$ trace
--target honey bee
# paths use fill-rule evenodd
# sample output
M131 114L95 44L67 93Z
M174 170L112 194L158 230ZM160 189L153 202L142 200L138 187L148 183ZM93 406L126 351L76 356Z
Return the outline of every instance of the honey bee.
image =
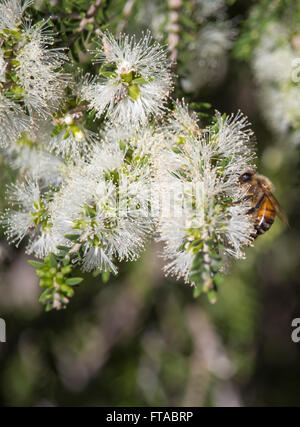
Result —
M240 184L245 190L245 195L244 200L249 200L252 206L248 211L247 214L252 215L255 221L254 225L255 231L254 238L255 238L269 230L275 219L276 215L278 215L280 219L286 223L288 223L286 215L282 210L277 200L273 194L273 185L267 177L257 174L252 170L248 170L240 175L239 180Z

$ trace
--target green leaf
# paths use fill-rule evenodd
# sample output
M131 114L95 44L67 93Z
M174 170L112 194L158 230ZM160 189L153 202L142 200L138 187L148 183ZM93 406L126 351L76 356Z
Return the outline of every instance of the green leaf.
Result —
M65 238L72 241L77 242L79 240L80 236L79 234L68 234L64 235Z
M228 156L230 157L227 157L224 159L219 163L218 162L218 166L223 167L227 166L231 161L232 160L232 156Z
M39 298L39 302L43 303L48 302L46 301L52 298L52 297L50 293L51 290L48 288L44 291L43 291Z
M78 277L75 277L67 279L66 278L65 283L68 285L73 286L78 284L82 282L83 280L83 278Z
M63 136L63 140L69 139L68 138L70 135L70 129L67 129L65 135Z
M202 293L202 287L200 285L196 285L194 288L193 293L193 297L196 298Z
M53 305L54 304L50 303L46 305L45 311L48 312L52 310L53 309Z
M67 267L70 261L70 257L67 257L63 259L62 262L62 263L65 268L66 265Z
M196 247L198 246L202 247L203 245L203 240L197 239L199 240L196 240L191 243L191 246Z
M63 284L62 284L60 288L62 292L66 295L68 296L66 297L72 297L74 295L74 291L69 285Z
M32 260L28 260L28 264L37 269L37 268L41 268L45 267L45 263L40 262Z
M195 271L191 271L189 275L189 279L191 282L198 283L198 285L201 281L201 271L199 270Z
M50 136L51 136L51 138L56 136L60 134L63 129L67 127L65 125L57 124L53 129Z
M96 214L95 212L95 208L92 207L88 205L86 205L86 210L88 215L92 218L94 218Z
M128 87L128 94L132 99L136 101L138 99L140 92L139 88L138 86L133 84Z
M138 77L134 79L133 78L132 82L137 85L147 84L148 82L145 78L141 77Z
M202 271L203 267L203 257L201 253L199 251L195 256L193 260L192 265L190 269L192 273L200 271Z
M216 303L217 299L217 294L216 290L209 290L207 294L209 302L212 304Z
M53 268L57 268L57 261L55 256L52 252L49 256L50 267L51 266Z
M125 82L130 83L132 82L133 77L133 73L131 72L129 73L127 73L121 74L121 77Z
M102 281L103 283L107 283L109 280L110 276L110 272L106 272L108 271L102 273Z
M205 109L209 109L213 106L210 103L206 102L191 102L189 105L190 108L193 109L199 110L203 108Z
M224 282L224 276L220 273L219 272L215 274L214 278L214 282L216 286L218 286L222 283Z
M25 90L21 87L17 85L16 85L11 88L11 92L15 94L15 95L22 96L25 92Z
M67 252L71 249L69 247L61 245L58 245L57 248L58 249L62 251L65 251Z
M99 70L99 75L100 73L103 77L108 78L115 77L116 75L117 74L113 71L109 71Z

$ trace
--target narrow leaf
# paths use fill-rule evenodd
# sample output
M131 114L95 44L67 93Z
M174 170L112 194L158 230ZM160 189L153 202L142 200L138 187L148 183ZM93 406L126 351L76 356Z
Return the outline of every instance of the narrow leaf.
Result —
M55 256L52 252L49 256L49 258L50 264L52 268L57 268L57 261Z
M133 84L128 87L128 94L132 99L136 101L138 99L140 91L138 86Z
M70 278L65 280L65 283L68 285L73 286L78 284L83 281L83 278L77 277L73 277L75 278Z
M77 242L79 240L80 236L79 234L68 234L64 235L65 238L72 241Z
M28 264L35 268L41 268L45 267L45 264L44 263L32 260L28 260Z

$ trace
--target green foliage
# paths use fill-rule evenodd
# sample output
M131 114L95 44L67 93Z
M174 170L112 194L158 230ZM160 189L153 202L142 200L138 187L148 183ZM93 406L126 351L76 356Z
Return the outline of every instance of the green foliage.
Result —
M275 2L274 0L263 0L257 4L254 3L247 19L243 22L240 36L237 39L235 43L234 52L235 57L242 60L250 61L253 51L264 32L265 27L271 22L283 22L285 21L289 23L289 31L297 33L297 29L300 21L300 4L299 0L292 1L286 0L279 0Z
M36 273L40 280L39 284L42 288L46 288L42 293L39 299L40 302L46 306L46 311L65 308L68 303L70 298L74 295L74 291L73 287L79 284L84 279L80 277L72 277L72 274L74 267L71 261L68 248L61 248L57 255L52 253L44 259L43 263L35 261L28 261L30 265L36 269Z

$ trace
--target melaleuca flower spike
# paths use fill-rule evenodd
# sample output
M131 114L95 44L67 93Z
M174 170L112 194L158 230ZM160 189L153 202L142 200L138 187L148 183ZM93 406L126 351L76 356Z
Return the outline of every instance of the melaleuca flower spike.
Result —
M0 37L1 41L0 62L0 144L6 147L21 137L22 132L29 131L38 116L49 119L52 113L57 110L61 103L68 80L68 76L62 72L62 67L67 58L62 48L53 48L54 40L54 35L45 20L33 25L23 16L24 11L32 2L11 0L2 2L0 6Z
M24 181L12 185L8 188L9 200L11 205L2 216L1 221L6 227L6 234L11 242L18 246L25 236L30 236L26 248L27 253L33 253L38 257L43 257L54 250L58 244L53 233L51 233L51 225L49 221L48 209L51 197L43 189L37 179L29 178Z
M49 150L57 155L75 160L88 154L99 141L98 135L96 133L86 129L82 120L82 114L77 113L75 114L68 113L61 117L55 117L55 125L51 132L48 132L44 137L45 144Z
M13 141L5 148L4 153L7 158L10 162L12 168L19 172L22 175L28 175L40 181L45 185L58 186L62 179L63 161L58 157L57 157L45 150L44 140L48 141L50 138L49 131L47 134L45 127L38 123L36 127L30 129L30 132L23 131L21 137Z
M254 73L259 89L258 94L262 113L270 127L276 135L289 135L292 143L299 144L299 112L300 108L298 66L300 51L299 43L295 41L294 35L298 31L292 31L283 23L270 21L264 28L257 45L253 52L252 65Z
M28 116L26 116L21 106L14 102L10 99L0 94L0 146L5 147L14 142L20 137L22 132L26 131L29 127L30 124Z
M225 118L217 113L215 124L201 131L198 127L195 117L187 115L187 108L177 103L177 108L164 131L169 142L155 161L154 206L162 206L156 211L159 239L165 243L164 255L170 261L165 268L166 272L181 277L196 287L197 292L201 290L209 292L211 297L214 298L215 285L214 280L216 273L222 269L224 254L239 258L244 257L244 248L252 243L253 223L251 216L247 214L250 204L244 199L245 195L238 182L239 175L252 164L253 156L250 146L252 133L248 128L248 121L240 114ZM185 127L184 118L189 125Z
M24 12L33 2L33 0L3 0L0 4L0 32L4 30L14 30L20 23Z
M30 113L34 112L45 118L50 114L57 109L62 99L67 82L67 75L62 73L61 69L63 64L67 59L62 49L53 49L49 47L54 43L54 37L47 27L45 23L42 22L34 27L29 27L26 32L26 36L29 40L19 51L16 57L16 75L19 80L19 85L23 90L23 100Z
M152 219L149 213L149 178L150 172L147 164L138 164L132 165L125 161L125 155L118 145L104 145L96 146L85 162L79 162L77 166L73 167L61 190L55 194L50 210L53 229L56 235L60 236L60 245L72 245L68 238L72 233L78 235L78 247L81 251L80 257L74 261L79 263L84 271L96 270L101 271L111 271L116 273L117 269L114 264L114 258L120 261L136 259L144 245L146 239L152 230ZM71 198L72 204L68 203Z
M137 43L135 36L120 35L117 41L108 31L102 37L102 48L98 54L98 59L102 61L100 71L101 79L95 79L88 83L84 83L81 90L81 97L89 102L89 107L96 111L97 116L101 116L105 111L112 122L125 124L131 122L136 124L146 122L150 115L156 116L164 112L164 102L168 96L172 86L170 68L166 53L158 43L153 43L149 32Z

